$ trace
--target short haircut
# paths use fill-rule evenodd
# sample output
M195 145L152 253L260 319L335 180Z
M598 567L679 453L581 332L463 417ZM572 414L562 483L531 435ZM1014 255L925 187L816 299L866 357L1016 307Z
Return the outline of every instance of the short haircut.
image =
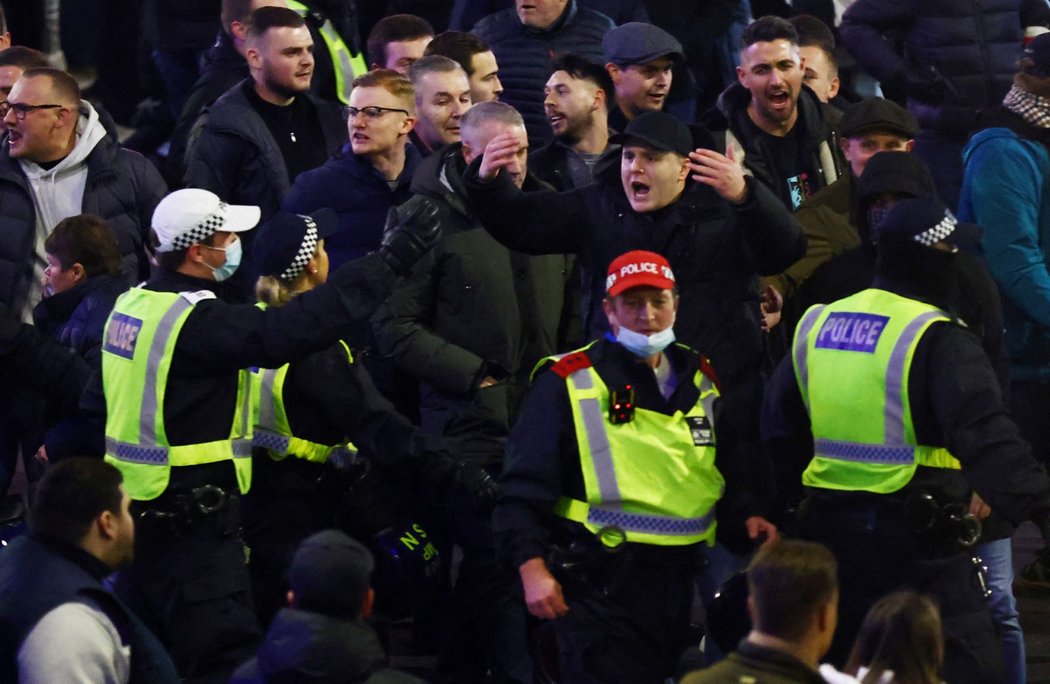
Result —
M64 270L68 269L78 262L83 266L88 277L103 274L116 275L120 274L121 262L118 244L112 230L105 221L95 215L81 214L64 219L57 224L45 241L44 247L46 252L56 258Z
M607 111L615 105L615 88L611 77L606 68L602 65L590 61L578 55L569 53L562 56L554 62L550 72L552 74L558 71L564 71L570 74L573 78L590 81L598 86L604 92Z
M79 105L81 98L80 88L75 78L65 71L49 67L41 67L25 70L20 79L46 77L50 79L50 86L56 98L62 100L63 104L67 103Z
M794 45L799 46L799 35L795 28L788 20L770 15L758 18L745 28L741 35L738 46L741 51L758 42L770 42L781 39L786 40Z
M252 11L252 0L222 0L221 4L220 17L221 25L223 31L229 34L231 24L235 21L243 24L247 23Z
M251 13L248 23L247 40L252 41L257 40L272 28L299 28L305 26L305 19L295 11L284 7L267 6L259 8Z
M447 31L436 36L428 45L424 52L425 55L439 55L447 57L457 62L469 76L473 75L472 63L473 55L490 51L490 46L482 39L474 34L457 31Z
M833 32L823 21L811 15L801 14L788 19L795 28L798 35L798 46L803 47L816 47L824 53L832 70L832 76L838 76L838 64L835 54L835 38Z
M352 83L352 88L365 87L381 87L414 108L415 90L411 81L397 71L386 69L376 69L358 76Z
M838 587L837 562L830 550L818 543L790 540L782 540L761 549L752 561L747 570L749 592L752 600L755 625L760 632L791 641L802 636L808 627L814 612L823 604L833 599Z
M392 42L412 41L427 37L433 37L435 33L433 27L425 20L420 17L409 14L396 14L384 18L375 24L368 36L366 43L367 58L373 63L385 65L387 58L386 46Z
M461 121L461 130L464 138L469 135L468 131L472 131L489 122L499 123L509 126L524 126L523 116L513 107L509 104L497 101L490 101L474 105L463 114Z
M32 533L73 546L79 545L95 520L105 510L120 516L123 496L120 487L123 479L120 470L103 460L77 457L62 461L49 468L39 483L29 516L28 525Z
M43 53L28 47L22 46L12 46L4 50L0 51L0 66L14 66L26 70L50 67L49 63Z
M440 55L428 55L412 63L408 71L408 76L416 90L417 97L422 80L427 74L434 73L448 73L458 71L463 71L459 64L453 60Z
M905 684L933 684L942 681L938 675L944 656L944 641L939 609L930 598L911 591L898 591L883 597L873 605L864 619L848 661L846 672L856 673L860 666L868 667L870 673L863 678L863 682L883 681L882 675L889 670L893 670L893 681Z
M155 231L151 229L150 233L153 254L159 266L164 269L173 272L178 270L182 266L185 261L189 248L178 249L169 251L159 252L155 250L159 246L160 241ZM196 243L204 245L213 246L217 233L211 233L210 235Z

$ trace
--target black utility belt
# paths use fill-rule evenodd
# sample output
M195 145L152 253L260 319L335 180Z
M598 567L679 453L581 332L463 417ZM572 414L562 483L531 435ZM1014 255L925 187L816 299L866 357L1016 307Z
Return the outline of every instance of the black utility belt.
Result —
M157 500L144 502L133 502L132 511L144 525L170 525L175 529L183 529L213 517L218 517L236 505L237 499L218 485L207 484L179 493L166 493Z

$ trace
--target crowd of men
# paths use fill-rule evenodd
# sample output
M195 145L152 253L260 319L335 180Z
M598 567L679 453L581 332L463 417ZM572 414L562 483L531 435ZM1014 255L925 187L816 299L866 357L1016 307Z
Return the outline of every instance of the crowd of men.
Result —
M693 605L717 619L716 590L747 568L753 629L737 645L704 638L702 682L769 675L777 681L848 681L833 668L883 667L852 646L870 608L900 589L920 613L936 606L940 677L949 682L1024 682L1026 657L1014 593L1010 535L1028 519L1050 540L1050 246L1050 3L1002 0L993 9L957 3L855 0L842 16L749 16L748 4L590 0L456 1L446 31L411 13L381 17L364 37L335 4L310 0L222 0L215 41L184 74L162 54L172 126L147 157L121 143L121 126L72 76L4 30L0 46L0 487L10 487L19 457L30 482L29 532L0 553L0 681L419 681L387 667L381 625L411 616L414 653L436 657L432 682L666 682L699 643ZM1028 582L1050 583L1050 550L1021 572ZM866 75L886 95L857 96Z

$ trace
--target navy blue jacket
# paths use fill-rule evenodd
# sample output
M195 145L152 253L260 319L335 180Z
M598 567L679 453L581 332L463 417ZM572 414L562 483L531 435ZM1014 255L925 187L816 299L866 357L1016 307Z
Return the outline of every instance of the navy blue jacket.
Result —
M471 31L489 44L499 65L499 76L504 89L500 99L518 110L523 115L531 147L537 147L553 136L543 108L544 86L551 73L551 67L556 58L567 53L573 53L599 64L603 63L602 36L614 27L612 20L600 13L577 6L576 0L570 0L562 18L546 31L526 28L519 20L514 7L488 16L479 21Z
M33 310L33 320L38 329L83 358L96 370L101 368L100 354L105 324L117 298L130 287L122 275L112 276L103 274L92 277L74 287L42 300Z
M840 32L842 40L861 66L882 82L905 89L908 94L908 109L914 113L922 128L964 135L975 127L978 110L999 104L1011 85L1022 43L1024 28L1028 26L1047 26L1050 21L1050 9L1044 0L928 0L922 3L911 0L856 0L844 14ZM891 32L903 36L903 53L898 53L884 35Z
M338 214L339 231L325 239L325 246L332 268L376 250L380 244L388 208L402 204L411 197L410 186L413 175L422 158L415 146L407 145L405 165L393 190L366 160L357 157L346 144L339 155L318 168L300 174L285 196L282 205L283 210L299 214L309 214L323 207L331 208Z
M17 652L25 638L40 619L55 607L84 598L94 601L110 619L126 644L131 647L131 682L176 683L180 681L170 657L156 638L130 611L125 605L103 587L102 580L110 573L110 569L93 556L77 548L67 547L31 536L15 539L0 555L0 682L17 682L16 660Z

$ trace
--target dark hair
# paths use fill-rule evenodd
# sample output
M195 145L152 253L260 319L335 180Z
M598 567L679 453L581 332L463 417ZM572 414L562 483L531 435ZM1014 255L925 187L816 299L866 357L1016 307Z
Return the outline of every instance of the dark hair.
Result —
M396 14L384 18L375 24L368 36L366 43L366 52L370 62L384 66L387 58L386 47L390 42L412 41L427 37L433 37L435 33L431 25L425 20L417 16L409 14Z
M45 77L49 79L51 88L57 98L67 103L79 105L81 98L80 88L75 78L65 71L49 67L28 68L20 78L32 78Z
M755 626L760 632L788 640L796 639L804 634L815 611L823 604L833 599L838 587L837 562L831 551L818 543L792 540L784 540L761 549L752 561L747 571L749 592L752 600Z
M457 62L470 77L473 73L472 63L473 55L490 51L490 47L485 41L471 33L456 31L446 31L436 36L425 49L424 55L439 55L447 57Z
M603 65L597 64L577 55L569 53L562 56L555 61L550 71L551 75L558 71L566 71L574 78L593 82L604 92L607 111L611 109L615 103L615 88L611 76Z
M119 275L121 266L119 249L114 233L105 221L95 215L81 214L64 219L57 224L45 241L44 250L58 260L64 271L76 263L81 263L88 277L106 273L110 275Z
M257 39L273 28L299 28L305 26L305 19L295 11L285 7L265 6L257 9L251 13L248 22L247 40Z
M151 230L151 242L154 249L154 253L157 263L160 267L169 271L177 271L183 264L187 256L188 248L162 252L156 251L156 247L160 246L160 241L155 231ZM217 233L213 233L194 244L200 244L214 246L214 240Z
M803 47L816 47L824 53L832 69L837 73L838 63L834 54L835 48L835 37L832 31L823 21L812 15L802 14L788 19L798 33L798 46Z
M794 45L799 45L799 35L795 28L788 20L770 15L758 18L745 28L741 35L738 46L742 50L758 42L770 42L781 39L787 40Z
M220 17L221 26L223 31L229 34L231 24L235 21L246 24L251 13L252 0L222 0L221 4Z
M12 46L8 48L0 51L0 66L14 66L25 70L43 68L49 67L49 63L43 53L28 47L22 46Z
M868 667L868 672L861 680L862 684L881 681L882 674L887 671L893 671L893 681L897 684L938 684L941 680L938 674L944 655L944 643L939 608L930 598L911 591L899 591L883 597L869 610L861 627L847 663L846 672L855 675L861 666Z
M78 545L88 531L94 520L105 510L120 516L123 496L120 487L123 480L121 472L117 468L102 460L77 457L61 461L48 469L39 483L29 516L28 525L32 533L59 541L72 546Z

